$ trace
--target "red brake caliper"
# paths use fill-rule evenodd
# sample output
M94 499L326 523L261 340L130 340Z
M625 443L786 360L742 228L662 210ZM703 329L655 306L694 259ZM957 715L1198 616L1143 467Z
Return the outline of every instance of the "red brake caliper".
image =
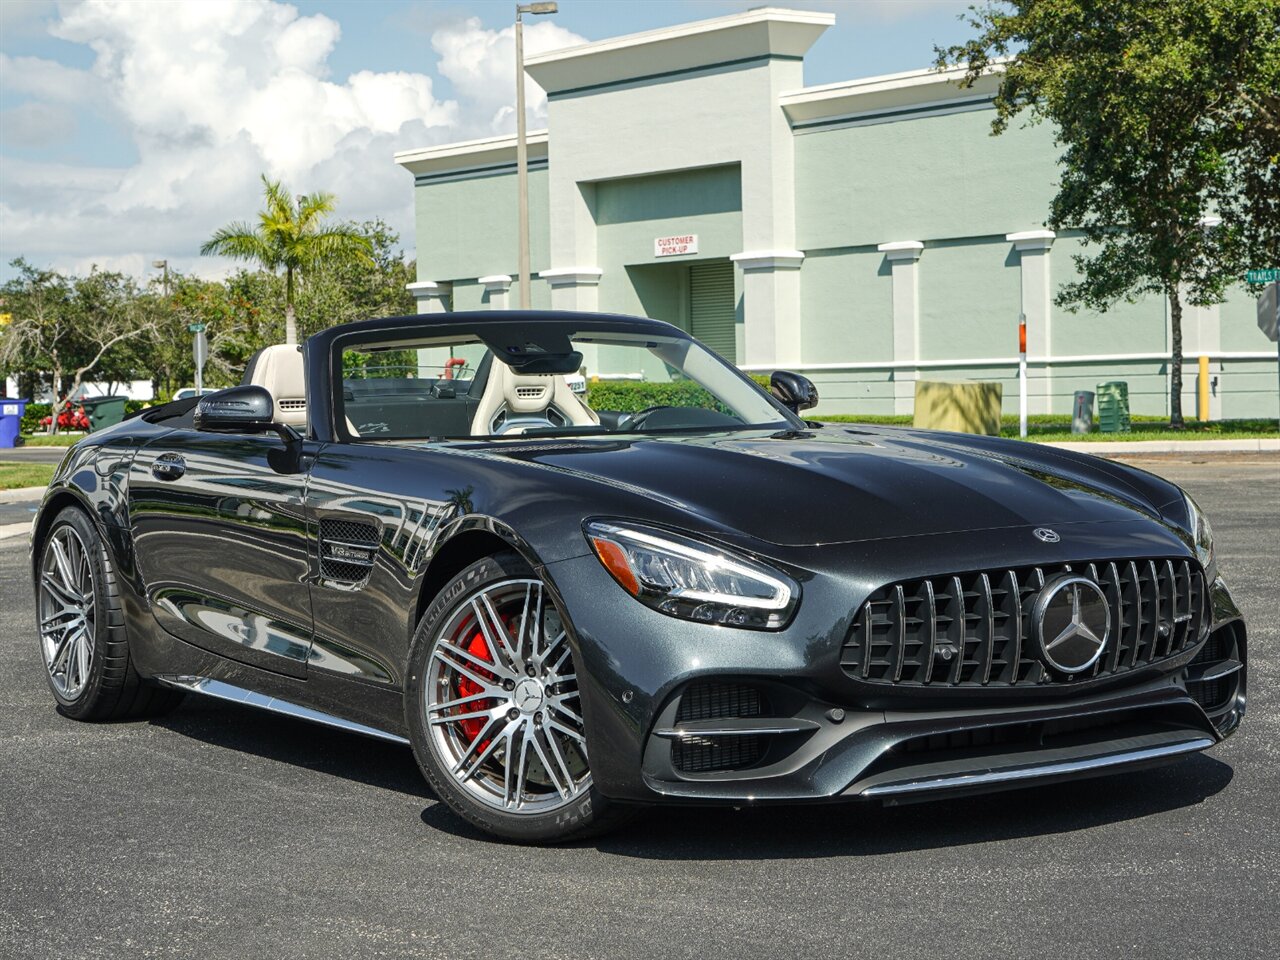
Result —
M482 632L477 631L466 646L467 651L475 657L486 662L493 663L493 657ZM455 684L458 697L465 697L480 693L483 687L467 676L458 673ZM468 741L473 741L482 731L487 721L484 717L460 720L459 725ZM458 709L458 713L467 713L489 709L494 705L486 699L463 704ZM482 751L488 744L487 740L478 745L478 751ZM491 680L495 678L485 672L486 679Z

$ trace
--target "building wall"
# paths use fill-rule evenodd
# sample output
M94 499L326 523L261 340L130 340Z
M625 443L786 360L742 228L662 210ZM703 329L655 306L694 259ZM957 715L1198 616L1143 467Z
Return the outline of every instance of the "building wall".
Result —
M1128 382L1133 413L1164 414L1168 408L1170 323L1164 298L1149 296L1102 312L1053 306L1052 295L1076 274L1072 257L1085 250L1077 232L1046 238L1047 250L1023 249L1008 235L1043 229L1056 186L1056 148L1049 126L1017 126L993 138L990 103L938 104L889 117L842 119L789 129L777 104L780 91L799 84L800 62L773 58L743 65L717 66L657 80L627 82L551 95L549 159L530 172L532 270L598 269L600 279L556 287L535 279L533 305L644 314L688 326L688 261L729 258L744 251L796 249L804 254L802 265L750 289L742 268L737 270L738 360L754 369L795 365L820 387L822 413L889 413L909 408L914 379L989 379L1003 383L1005 411L1017 412L1017 323L1026 310L1031 346L1028 382L1031 412L1070 413L1073 393L1117 378ZM452 282L454 310L488 306L479 276L516 273L514 169L419 179L416 194L420 279ZM1235 291L1225 305L1186 311L1184 411L1196 412L1196 351L1211 352L1216 417L1273 416L1276 410L1276 361L1228 354L1275 351L1256 326L1254 299ZM655 258L654 237L697 233L700 251L692 258ZM894 304L895 270L913 270L914 313ZM923 247L909 263L878 246L903 240ZM1049 286L1036 307L1031 282L1046 268ZM769 310L752 315L759 292L770 298ZM599 372L610 373L608 354L591 358Z

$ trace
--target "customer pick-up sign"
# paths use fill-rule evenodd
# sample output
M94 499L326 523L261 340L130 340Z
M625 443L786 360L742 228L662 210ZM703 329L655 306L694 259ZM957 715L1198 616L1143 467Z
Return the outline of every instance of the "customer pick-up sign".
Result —
M671 236L654 238L654 257L665 257L698 254L698 236L693 234Z

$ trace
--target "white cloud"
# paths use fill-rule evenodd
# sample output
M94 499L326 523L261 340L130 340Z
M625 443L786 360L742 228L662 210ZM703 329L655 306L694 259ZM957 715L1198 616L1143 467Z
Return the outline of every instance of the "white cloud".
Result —
M5 118L6 139L19 143L66 134L67 106L105 118L128 133L138 160L124 169L103 168L86 156L83 165L38 163L7 156L0 168L0 258L19 256L71 270L97 264L143 272L152 258L167 258L176 267L214 275L226 266L198 256L198 247L216 228L233 219L250 219L260 203L259 173L281 178L296 192L327 190L338 194L340 216L354 219L385 218L412 248L412 180L390 159L393 151L513 128L513 32L486 30L474 19L438 27L431 41L457 97L441 101L426 74L362 70L341 81L331 79L327 60L340 39L340 25L324 15L301 16L292 5L270 1L156 3L90 0L61 8L49 31L64 41L88 46L95 56L91 68L81 71L44 58L0 55L0 79L6 90L30 97ZM529 53L583 41L548 22L526 28ZM536 118L546 99L531 85L528 98Z
M439 72L451 82L455 90L471 107L472 132L478 136L504 132L514 125L515 48L514 41L514 26L498 31L486 30L479 19L474 17L436 29L431 38L432 48L440 55ZM526 57L547 51L583 43L585 39L551 21L544 20L524 25L524 50ZM526 78L526 107L536 118L544 119L546 114L546 96L532 80Z
M13 108L0 111L0 144L28 147L42 147L63 141L73 133L75 128L75 118L71 110L65 106L27 101Z

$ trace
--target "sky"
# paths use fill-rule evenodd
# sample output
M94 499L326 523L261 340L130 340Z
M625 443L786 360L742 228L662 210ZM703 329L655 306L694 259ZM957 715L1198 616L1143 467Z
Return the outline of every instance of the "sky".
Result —
M412 256L412 178L391 159L396 151L515 132L512 0L318 0L290 3L263 0L0 0L0 280L12 276L12 258L65 271L86 272L95 265L147 278L153 260L166 259L174 269L219 277L231 264L197 252L214 230L233 220L251 220L259 206L262 174L283 180L294 193L329 191L339 197L338 216L358 221L380 217L400 233L402 246ZM968 0L798 0L778 5L835 12L837 20L805 58L805 83L813 85L929 66L934 46L961 42L969 31L958 19ZM558 15L526 18L526 55L762 6L761 0L561 0ZM545 96L528 80L527 105L530 130L545 126Z

